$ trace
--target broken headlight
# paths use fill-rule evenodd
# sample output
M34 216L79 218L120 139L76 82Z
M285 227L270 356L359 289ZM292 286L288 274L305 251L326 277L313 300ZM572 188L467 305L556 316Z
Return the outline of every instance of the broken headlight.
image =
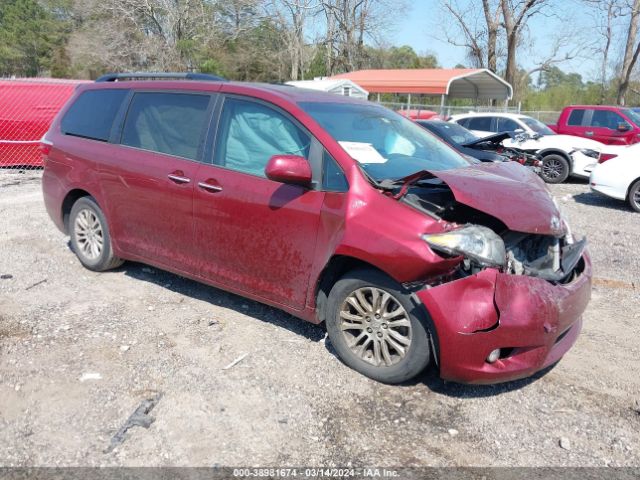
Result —
M422 237L433 250L455 256L462 255L484 266L497 267L504 267L506 264L506 254L504 242L497 234L487 227L471 225L459 229L437 234L425 234Z
M597 160L600 158L600 152L597 151L592 149L584 149L576 148L575 150L579 151L581 153L586 156L594 159Z

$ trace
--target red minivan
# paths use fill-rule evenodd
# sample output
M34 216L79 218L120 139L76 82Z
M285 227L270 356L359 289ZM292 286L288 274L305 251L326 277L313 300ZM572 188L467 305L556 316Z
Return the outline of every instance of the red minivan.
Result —
M146 263L285 310L303 320L325 324L332 344L345 364L376 380L391 383L407 381L433 362L443 379L474 383L491 383L526 377L558 361L577 339L591 291L591 263L583 240L575 240L541 179L516 163L476 163L462 156L411 121L379 105L346 97L287 86L229 82L205 75L113 74L78 88L43 140L46 155L42 186L47 211L59 229L70 235L72 248L83 265L96 272L119 267L125 259Z

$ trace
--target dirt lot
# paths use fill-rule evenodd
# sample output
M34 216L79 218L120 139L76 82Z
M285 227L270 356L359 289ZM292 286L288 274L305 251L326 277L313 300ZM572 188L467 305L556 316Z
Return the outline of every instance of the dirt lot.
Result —
M595 268L595 286L583 333L573 350L552 370L533 379L492 387L471 387L442 382L431 372L408 386L387 386L371 381L339 363L322 329L265 306L132 262L113 272L96 274L82 268L44 211L37 173L0 172L0 346L0 466L107 465L218 465L305 466L332 465L419 466L423 465L640 466L640 217L620 203L590 194L586 184L578 182L551 188L572 221L574 232L588 235ZM147 429L137 426L127 430L124 442L109 451L110 441L142 401L163 394L151 414L157 420ZM226 370L228 365L245 354L241 361Z

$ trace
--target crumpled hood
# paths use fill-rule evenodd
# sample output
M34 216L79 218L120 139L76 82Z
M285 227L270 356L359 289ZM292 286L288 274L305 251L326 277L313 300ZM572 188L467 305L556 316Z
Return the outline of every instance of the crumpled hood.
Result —
M500 133L486 137L480 138L474 141L462 144L463 147L469 147L471 148L486 144L499 145L506 139L512 138L511 134L507 132L502 132L504 133Z
M510 230L527 233L560 236L564 234L564 227L560 214L543 181L527 168L513 162L485 163L457 169L428 172L446 183L458 202L491 215L503 222Z

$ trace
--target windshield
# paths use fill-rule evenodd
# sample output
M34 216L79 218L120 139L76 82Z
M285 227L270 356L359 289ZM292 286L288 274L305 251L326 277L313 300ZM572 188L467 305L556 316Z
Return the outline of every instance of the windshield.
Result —
M639 113L637 109L623 109L622 111L636 126L640 126L640 111Z
M441 137L450 143L457 145L464 145L475 141L480 138L467 129L456 123L438 122L439 121L427 122L419 122L418 123Z
M519 120L536 133L543 135L555 135L555 132L546 125L540 121L531 117L519 117Z
M422 170L444 170L465 167L471 165L461 155L418 125L390 110L375 104L302 102L299 106L311 116L336 140L349 155L361 165L368 175L378 182L387 179L397 180Z

